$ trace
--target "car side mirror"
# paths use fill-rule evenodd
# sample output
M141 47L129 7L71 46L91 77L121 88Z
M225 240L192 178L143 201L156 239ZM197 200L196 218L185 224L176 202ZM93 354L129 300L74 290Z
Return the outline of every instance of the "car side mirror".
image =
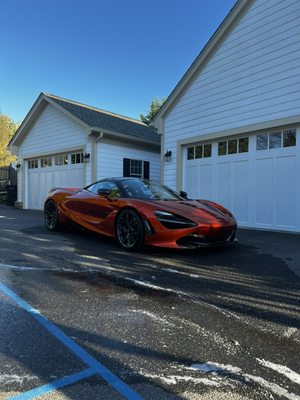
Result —
M110 193L110 189L99 189L97 192L98 195L100 196L109 197Z
M187 200L187 192L183 191L180 191L179 193L181 197Z

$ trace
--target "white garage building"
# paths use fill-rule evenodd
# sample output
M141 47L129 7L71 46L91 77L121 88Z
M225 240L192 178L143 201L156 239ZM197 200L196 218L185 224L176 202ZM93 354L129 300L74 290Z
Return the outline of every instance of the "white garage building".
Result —
M131 176L148 178L160 181L160 138L155 132L154 128L146 125L139 121L88 106L52 95L41 93L13 138L10 143L10 150L19 157L17 162L18 172L18 196L17 205L26 209L42 209L44 201L50 189L54 187L84 187L90 183L105 177L122 176Z
M240 226L300 232L300 18L300 2L296 0L239 0L173 91L156 117L154 125L162 136L162 155L167 155L161 169L164 183L178 190L186 190L190 198L206 198L219 202L231 210L236 216Z

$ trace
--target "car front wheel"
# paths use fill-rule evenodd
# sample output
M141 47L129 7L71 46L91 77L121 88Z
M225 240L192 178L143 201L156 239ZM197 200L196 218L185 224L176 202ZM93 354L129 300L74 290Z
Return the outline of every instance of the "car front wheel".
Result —
M116 218L115 235L117 240L119 244L123 249L130 250L136 250L140 249L143 245L144 241L144 229L142 221L140 217L137 212L131 209L123 209Z

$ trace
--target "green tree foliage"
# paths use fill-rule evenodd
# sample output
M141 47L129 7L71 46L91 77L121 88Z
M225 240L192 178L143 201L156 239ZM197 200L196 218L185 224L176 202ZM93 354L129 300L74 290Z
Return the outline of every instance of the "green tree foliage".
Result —
M18 124L12 120L9 116L4 114L0 114L0 167L4 166L8 166L10 163L15 161L17 159L8 151L7 147L10 140L14 134L18 127Z
M147 113L146 115L142 114L140 114L140 117L141 121L148 125L152 122L157 113L166 100L166 98L162 98L161 100L157 98L154 98L151 103L150 105L150 109Z

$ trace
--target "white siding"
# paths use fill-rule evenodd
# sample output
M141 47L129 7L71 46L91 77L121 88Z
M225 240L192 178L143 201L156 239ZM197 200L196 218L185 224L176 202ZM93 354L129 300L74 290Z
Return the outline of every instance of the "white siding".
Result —
M66 148L76 148L80 149L84 147L88 141L86 132L84 128L51 105L47 105L45 109L29 132L19 148L19 155L24 158L33 155L56 153L62 151Z
M282 118L298 115L300 107L300 4L299 0L256 0L240 20L196 78L192 84L165 119L164 148L173 151L173 161L165 164L164 173L164 182L172 187L176 187L176 177L174 173L176 162L176 145L177 141L197 136Z
M97 179L101 179L107 177L119 177L123 176L123 158L127 158L141 160L150 162L150 179L160 181L160 154L149 149L147 152L147 144L142 147L123 143L112 144L113 142L106 141L97 143Z
M72 149L90 153L90 146L86 130L84 128L53 106L48 104L28 133L23 142L19 147L19 157L22 167L18 171L18 201L23 202L23 207L28 207L28 200L29 180L27 174L27 160L32 157L37 157L58 153L67 152ZM86 163L85 174L82 186L90 182L91 170L91 163ZM37 208L40 208L40 202Z

